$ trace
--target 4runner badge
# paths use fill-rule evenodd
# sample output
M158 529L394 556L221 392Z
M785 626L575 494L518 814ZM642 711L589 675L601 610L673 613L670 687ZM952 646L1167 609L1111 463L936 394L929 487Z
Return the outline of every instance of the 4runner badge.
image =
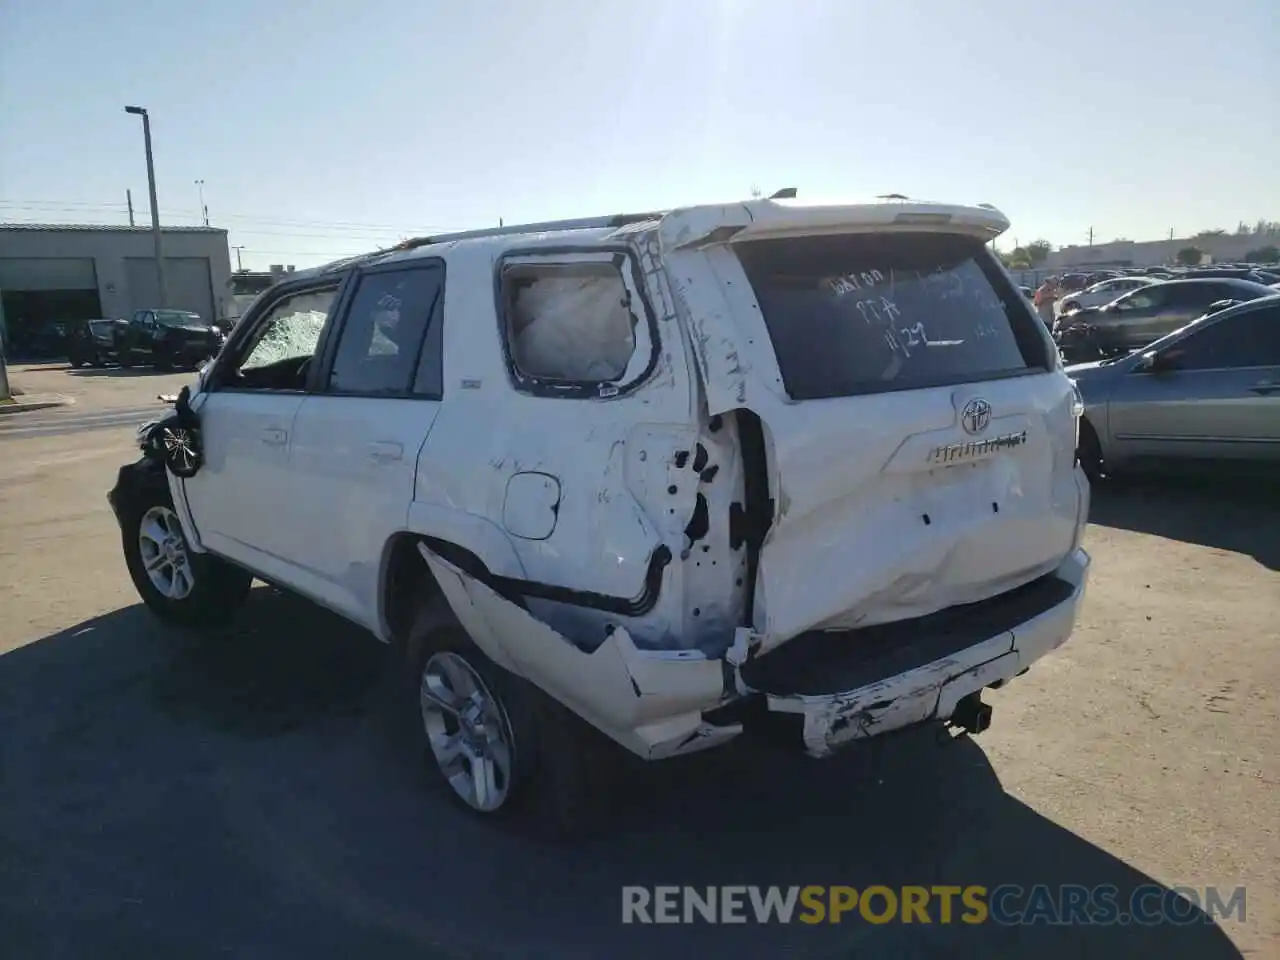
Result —
M930 450L927 459L931 465L946 465L984 458L997 452L1018 447L1027 443L1027 430L981 439L939 446Z
M965 406L961 414L961 425L967 434L976 435L984 431L990 422L992 411L991 405L984 399L976 398L969 401Z

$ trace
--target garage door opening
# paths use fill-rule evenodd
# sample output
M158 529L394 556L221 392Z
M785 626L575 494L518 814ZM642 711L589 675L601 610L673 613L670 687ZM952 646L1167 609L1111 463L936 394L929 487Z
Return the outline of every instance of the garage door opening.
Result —
M46 359L65 355L65 327L71 321L103 317L98 290L6 290L0 295L7 332L7 352L13 360Z

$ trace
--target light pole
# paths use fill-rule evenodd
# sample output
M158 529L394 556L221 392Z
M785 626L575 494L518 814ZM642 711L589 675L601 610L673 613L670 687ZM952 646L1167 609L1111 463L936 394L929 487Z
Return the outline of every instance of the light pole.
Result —
M207 210L203 198L203 186L205 182L203 179L198 179L193 182L197 185L199 193L200 207L202 213L203 223L205 227L209 226Z
M167 307L167 289L163 253L162 238L159 219L149 118L147 109L137 106L126 106L124 112L142 117L151 210L153 240L157 274L159 302L158 307L163 308Z
M241 252L245 247L242 245L237 245L232 247L236 254L237 260L237 272L243 272L243 269L241 261Z

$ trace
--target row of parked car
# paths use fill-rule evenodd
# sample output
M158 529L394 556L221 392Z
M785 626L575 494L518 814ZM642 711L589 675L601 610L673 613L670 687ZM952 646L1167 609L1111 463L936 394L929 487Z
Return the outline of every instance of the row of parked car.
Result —
M196 368L217 353L227 338L221 328L188 311L147 309L136 311L130 319L88 319L65 324L66 352L72 367L119 365L123 367L154 366L160 369Z
M1077 292L1061 296L1056 304L1052 332L1067 362L1083 362L1123 355L1140 348L1202 316L1239 304L1280 293L1280 277L1258 269L1242 270L1228 267L1185 271L1165 277L1152 275L1111 278Z

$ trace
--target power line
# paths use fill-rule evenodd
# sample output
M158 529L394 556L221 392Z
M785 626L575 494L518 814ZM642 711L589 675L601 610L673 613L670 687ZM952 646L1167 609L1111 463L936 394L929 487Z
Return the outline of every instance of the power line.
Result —
M378 224L347 221L308 220L233 213L220 213L213 218L220 221L236 221L248 224L261 224L269 226L318 228L334 232L363 231L365 235L388 233L415 235L445 232L453 228L444 227L422 228L407 228L402 225ZM78 201L22 201L0 200L0 212L8 209L36 213L66 212L79 214L97 208L105 212L127 214L127 205L119 203L93 203ZM161 209L161 218L203 221L202 212L187 208ZM137 210L140 215L150 217L150 210ZM249 231L229 223L229 228Z

